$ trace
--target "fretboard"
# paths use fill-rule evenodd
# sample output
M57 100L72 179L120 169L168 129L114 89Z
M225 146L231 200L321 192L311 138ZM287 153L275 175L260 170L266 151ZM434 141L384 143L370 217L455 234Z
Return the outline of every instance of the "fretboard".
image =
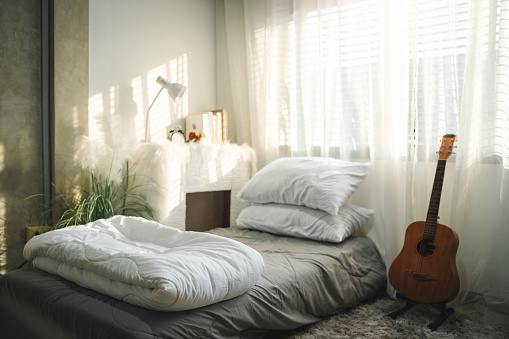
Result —
M423 238L428 239L434 239L435 234L441 195L444 176L446 164L446 160L438 160L438 162L435 177L429 206L425 225Z

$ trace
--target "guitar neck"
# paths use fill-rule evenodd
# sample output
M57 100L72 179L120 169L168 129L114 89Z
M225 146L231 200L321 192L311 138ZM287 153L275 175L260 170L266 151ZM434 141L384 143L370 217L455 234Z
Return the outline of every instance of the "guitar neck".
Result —
M441 195L443 183L446 164L446 160L438 160L437 167L434 182L427 215L426 222L424 230L424 238L434 240L435 234Z

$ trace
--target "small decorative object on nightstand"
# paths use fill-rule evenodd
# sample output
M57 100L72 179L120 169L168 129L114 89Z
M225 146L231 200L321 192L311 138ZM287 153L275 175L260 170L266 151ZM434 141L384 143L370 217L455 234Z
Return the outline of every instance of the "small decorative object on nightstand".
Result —
M185 143L186 140L185 135L180 125L176 125L178 126L171 127L168 133L168 139L173 142L178 143Z

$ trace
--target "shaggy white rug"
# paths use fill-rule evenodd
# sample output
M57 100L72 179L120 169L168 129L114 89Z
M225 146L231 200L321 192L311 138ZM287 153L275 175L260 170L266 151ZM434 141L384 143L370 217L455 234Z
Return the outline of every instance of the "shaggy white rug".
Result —
M387 339L398 338L455 339L509 339L509 327L505 324L490 324L483 320L481 315L469 314L454 312L436 331L432 331L426 327L440 316L440 310L429 305L418 305L394 320L390 318L388 314L405 306L405 301L393 300L384 295L339 314L328 317L315 324L303 327L290 332L273 333L265 337L270 339L281 338L293 339L338 338L383 338Z

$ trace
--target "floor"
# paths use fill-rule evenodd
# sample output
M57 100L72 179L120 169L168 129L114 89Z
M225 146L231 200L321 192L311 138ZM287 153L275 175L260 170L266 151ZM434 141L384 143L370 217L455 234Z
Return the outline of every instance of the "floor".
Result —
M455 306L455 311L468 314L473 317L481 318L488 323L489 323L506 328L509 334L509 299L502 299L474 293L469 293L465 299L464 303L460 306Z

